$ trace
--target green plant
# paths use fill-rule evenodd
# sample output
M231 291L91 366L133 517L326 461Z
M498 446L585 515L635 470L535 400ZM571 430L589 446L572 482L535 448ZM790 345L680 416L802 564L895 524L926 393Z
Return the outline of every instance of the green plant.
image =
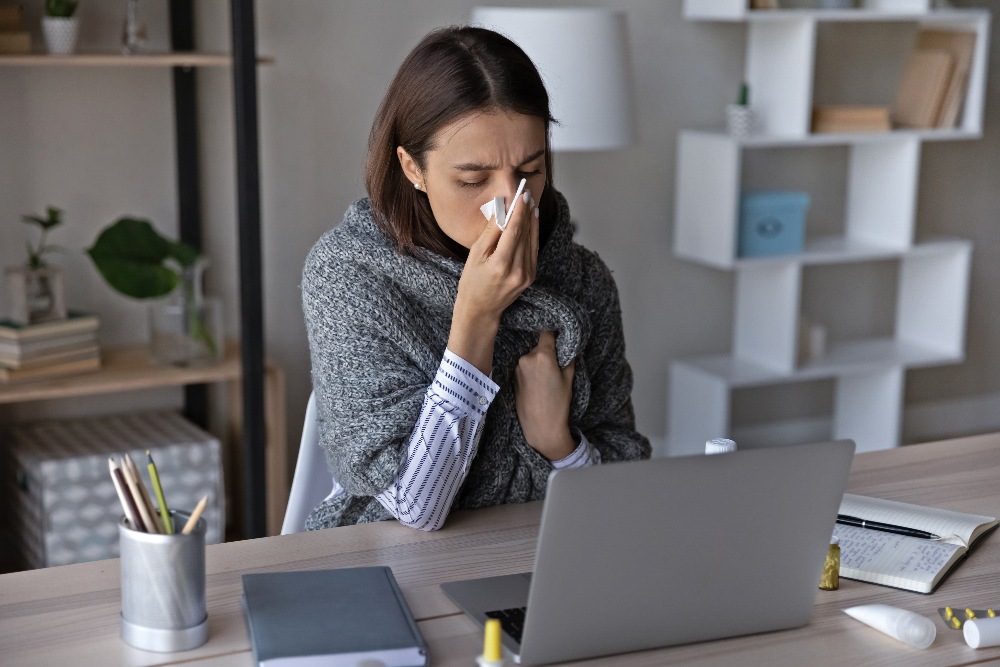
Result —
M100 233L94 244L87 252L104 278L112 288L127 296L138 299L163 297L173 291L181 281L183 269L194 265L199 259L198 251L186 243L170 240L160 235L148 220L126 217L119 219Z
M46 0L45 5L45 12L47 16L54 17L68 18L73 16L78 6L78 0Z
M33 215L23 215L21 220L27 224L39 226L40 232L37 245L32 246L30 242L26 243L28 255L27 267L34 270L46 266L44 259L45 254L60 249L56 246L48 245L46 242L48 231L62 224L62 210L48 205L45 217Z
M199 286L192 280L184 280L185 270L190 274L200 259L200 254L195 248L181 241L173 241L160 235L149 221L125 216L105 228L87 252L105 281L114 289L124 295L137 299L156 298L166 296L181 286L182 290L180 296L185 304L188 330L193 338L203 342L213 356L218 349L211 333L199 317L196 292Z

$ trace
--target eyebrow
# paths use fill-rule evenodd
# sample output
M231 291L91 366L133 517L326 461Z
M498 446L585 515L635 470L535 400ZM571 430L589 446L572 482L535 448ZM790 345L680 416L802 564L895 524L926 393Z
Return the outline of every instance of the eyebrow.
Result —
M500 166L477 163L461 163L453 165L454 169L461 171L475 172L496 170ZM546 153L544 147L522 160L517 166L519 167L531 162L541 157Z

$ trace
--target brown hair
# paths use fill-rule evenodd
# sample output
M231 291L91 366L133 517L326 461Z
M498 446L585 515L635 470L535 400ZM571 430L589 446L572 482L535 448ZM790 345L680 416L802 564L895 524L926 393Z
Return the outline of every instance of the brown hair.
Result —
M434 148L433 140L439 129L472 112L510 111L543 119L546 133L546 186L539 204L543 239L553 218L552 170L548 136L551 119L547 92L535 66L521 48L498 32L476 27L449 27L430 32L405 58L389 87L377 113L370 133L365 173L365 183L377 224L396 244L400 253L409 253L416 247L426 248L444 256L464 260L469 252L442 232L434 219L426 196L414 188L404 174L396 153L397 146L402 146L421 170L426 168L426 152Z

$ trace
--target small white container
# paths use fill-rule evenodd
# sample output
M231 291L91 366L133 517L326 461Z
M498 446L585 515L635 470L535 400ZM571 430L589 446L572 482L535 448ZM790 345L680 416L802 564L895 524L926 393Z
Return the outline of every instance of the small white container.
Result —
M743 138L748 137L756 133L757 129L757 122L756 115L752 107L744 105L734 104L730 104L727 108L727 131L732 137Z
M78 20L74 17L55 17L47 16L42 19L43 34L48 52L54 55L66 55L74 53L76 46L78 31Z

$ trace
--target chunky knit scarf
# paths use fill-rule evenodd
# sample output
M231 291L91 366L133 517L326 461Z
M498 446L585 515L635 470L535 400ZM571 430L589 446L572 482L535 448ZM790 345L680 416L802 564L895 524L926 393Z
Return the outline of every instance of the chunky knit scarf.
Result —
M303 304L311 352L313 384L317 400L321 440L332 474L346 492L316 507L305 526L312 529L392 518L373 496L389 486L406 460L406 446L446 347L462 263L421 249L415 256L401 255L375 224L368 199L362 199L350 206L341 225L323 235L307 258L302 281ZM518 359L536 346L540 330L555 330L557 357L561 367L576 358L570 421L598 449L604 462L649 458L649 441L635 431L631 400L632 374L626 361L618 295L609 270L596 255L573 242L567 203L557 192L557 218L549 238L540 249L536 280L503 314L495 343L492 380L501 388L488 411L477 454L453 505L454 509L531 501L544 497L551 464L526 443L516 414L513 381Z

